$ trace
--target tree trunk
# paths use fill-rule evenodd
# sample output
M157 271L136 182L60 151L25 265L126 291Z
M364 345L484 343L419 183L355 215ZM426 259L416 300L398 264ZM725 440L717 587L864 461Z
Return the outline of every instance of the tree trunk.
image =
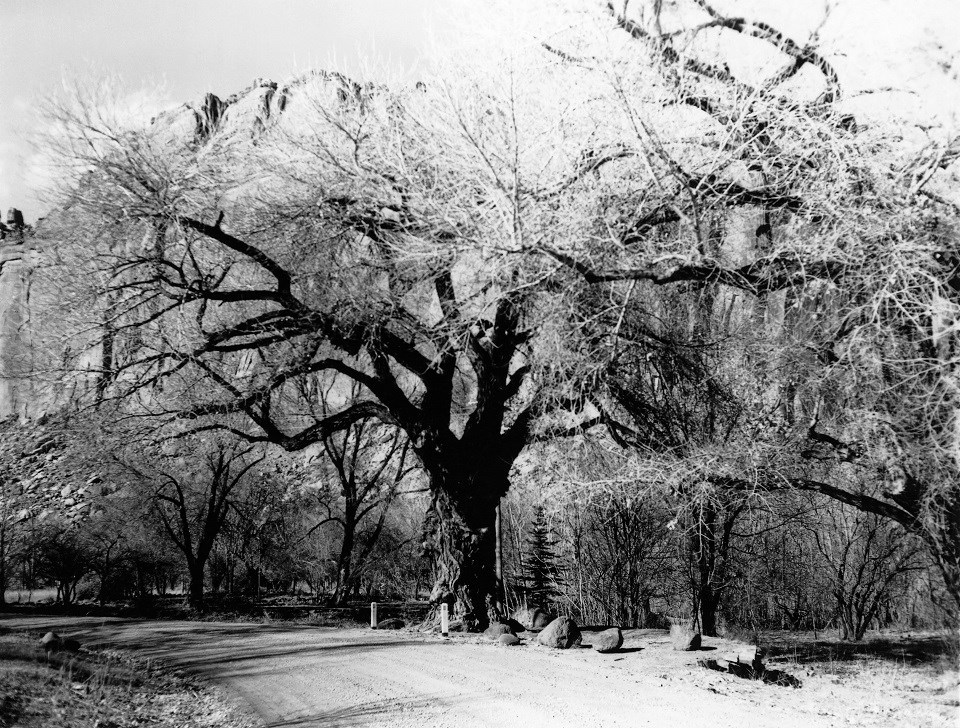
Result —
M650 602L650 598L647 594L641 597L639 604L639 617L638 626L641 628L647 628L652 626L652 614Z
M719 595L714 586L714 581L717 564L716 511L712 503L708 502L696 505L696 522L693 537L694 556L696 561L697 584L696 601L701 633L706 636L717 636L717 615L719 604Z
M198 611L202 611L204 607L204 564L201 562L195 562L189 566L190 575L188 597L188 605L192 608Z
M6 530L1 524L0 527L0 605L6 604L5 593L7 586Z
M333 606L341 606L349 593L352 579L352 558L355 542L356 510L348 508L344 516L343 534L340 551L337 562L337 579L331 602Z
M706 636L717 636L717 615L719 603L717 596L708 580L706 583L701 584L699 596L699 616L702 634Z
M71 580L67 578L61 581L59 588L61 595L61 602L64 607L70 607L73 602L73 595L75 588L75 583L72 589L71 586Z
M482 631L494 620L500 619L504 614L502 587L496 572L497 551L496 546L496 510L500 496L491 497L490 489L476 488L470 497L455 498L446 490L436 490L427 519L429 538L428 550L433 552L437 567L437 579L431 595L431 602L438 604L445 602L452 606L454 614L463 621L465 628L471 631Z
M495 537L496 541L495 564L495 575L502 589L504 585L503 566L503 552L502 529L502 515L499 501L495 510Z

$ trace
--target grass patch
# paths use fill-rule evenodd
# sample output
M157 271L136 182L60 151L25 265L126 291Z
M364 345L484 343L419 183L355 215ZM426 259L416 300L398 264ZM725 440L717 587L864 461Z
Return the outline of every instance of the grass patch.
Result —
M246 717L214 692L185 677L164 673L154 666L120 655L83 652L78 655L56 654L48 659L37 647L36 636L16 633L0 634L0 728L48 728L52 726L68 726L72 728L124 728L147 725L163 728L254 728L256 722Z
M957 669L960 652L957 633L951 631L928 632L907 632L873 633L860 642L849 642L821 634L815 636L808 632L788 632L768 633L761 636L761 643L767 656L802 665L815 663L820 664L835 664L840 670L844 664L852 665L865 662L888 663L892 665L916 667L927 666L934 670L942 672Z

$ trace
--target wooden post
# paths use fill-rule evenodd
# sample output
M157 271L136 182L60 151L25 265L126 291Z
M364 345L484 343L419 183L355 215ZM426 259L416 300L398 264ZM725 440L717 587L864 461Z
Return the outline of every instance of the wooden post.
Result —
M371 602L370 609L370 625L372 629L376 629L378 621L377 616L377 611L378 607L377 602Z
M444 638L448 637L449 629L449 605L446 603L442 603L440 608L441 620L441 633Z

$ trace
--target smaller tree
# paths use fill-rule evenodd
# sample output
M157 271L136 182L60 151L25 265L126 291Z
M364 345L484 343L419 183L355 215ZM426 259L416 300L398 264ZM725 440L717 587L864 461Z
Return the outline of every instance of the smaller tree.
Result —
M311 533L329 524L335 524L341 533L334 562L335 584L331 600L333 604L340 604L356 585L383 534L388 512L403 482L417 467L411 460L409 440L398 429L383 427L368 418L351 425L341 432L331 434L322 440L325 458L321 461L322 476L321 487L315 490L316 502L322 512L320 520L310 528Z
M599 493L588 500L580 499L567 508L572 512L572 559L576 572L581 619L590 623L609 623L642 627L652 626L651 598L665 596L674 549L673 539L665 535L672 510L657 497L638 489L625 492Z
M543 506L539 505L535 507L534 516L526 542L527 552L523 565L521 576L524 597L528 606L541 608L546 611L553 611L561 593L562 578L560 572L556 550L556 544Z
M252 468L262 461L263 457L251 457L254 447L241 446L234 442L216 440L209 444L201 440L191 438L182 442L180 450L166 465L176 465L180 472L176 476L168 469L159 469L154 482L151 502L153 510L169 538L185 558L189 574L188 604L195 609L202 610L204 605L204 584L206 567L215 543L225 524L234 494ZM204 454L199 456L186 450L188 443Z
M39 531L37 568L39 577L56 585L58 599L65 608L71 606L75 600L78 583L91 571L92 551L90 541L75 527L49 524Z
M919 539L881 517L849 507L831 504L822 511L820 522L814 527L813 536L819 552L827 568L826 573L836 604L836 616L843 640L861 641L872 622L877 618L882 607L908 572L929 569L929 564L923 556L923 544Z

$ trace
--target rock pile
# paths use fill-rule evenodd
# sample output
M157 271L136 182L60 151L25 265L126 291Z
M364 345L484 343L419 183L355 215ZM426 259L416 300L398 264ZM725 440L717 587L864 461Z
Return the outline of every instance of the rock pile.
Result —
M544 629L556 618L552 615L539 608L519 608L514 612L510 621L514 631L538 631Z

